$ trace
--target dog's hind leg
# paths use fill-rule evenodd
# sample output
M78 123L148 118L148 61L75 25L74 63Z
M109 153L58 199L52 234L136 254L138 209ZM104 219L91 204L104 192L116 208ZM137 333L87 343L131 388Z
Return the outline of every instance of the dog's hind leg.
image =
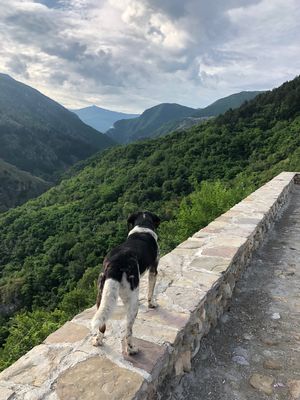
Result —
M139 291L137 287L133 290L130 289L129 297L128 295L127 312L127 320L126 333L125 342L126 350L127 354L132 355L137 353L138 351L138 347L133 344L132 334L132 330L135 319L137 315L139 303Z
M102 294L106 278L104 272L100 273L97 284L98 284L98 291L97 295L96 304L97 310L99 309L101 302L102 298ZM103 337L106 329L106 325L105 324L99 327L99 332L93 339L93 344L96 346L102 345Z
M153 295L156 282L157 274L157 264L155 264L152 268L151 266L149 270L148 281L148 307L151 308L155 308L156 306L156 305L153 300Z
M91 326L93 331L95 335L93 339L93 345L98 346L102 345L104 335L106 328L106 322L111 315L113 311L116 304L119 292L119 282L113 279L106 279L104 285L102 293L98 293L97 302L97 306L98 308L91 322Z

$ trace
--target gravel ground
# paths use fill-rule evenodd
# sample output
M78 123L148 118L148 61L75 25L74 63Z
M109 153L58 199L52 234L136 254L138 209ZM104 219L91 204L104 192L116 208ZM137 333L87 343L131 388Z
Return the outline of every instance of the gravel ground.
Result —
M194 359L192 371L182 377L179 383L174 380L173 385L169 382L168 391L161 396L163 400L300 400L300 185L295 190L290 202L264 244L254 257L242 279L236 286L230 310L223 315L218 325L203 339L199 352Z

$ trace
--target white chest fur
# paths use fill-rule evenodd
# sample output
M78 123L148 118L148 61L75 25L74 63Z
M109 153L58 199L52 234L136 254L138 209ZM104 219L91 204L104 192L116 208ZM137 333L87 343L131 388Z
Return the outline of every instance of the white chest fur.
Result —
M152 230L151 229L137 226L136 226L128 233L128 237L133 234L136 233L146 233L151 235L155 240L157 243L157 234Z

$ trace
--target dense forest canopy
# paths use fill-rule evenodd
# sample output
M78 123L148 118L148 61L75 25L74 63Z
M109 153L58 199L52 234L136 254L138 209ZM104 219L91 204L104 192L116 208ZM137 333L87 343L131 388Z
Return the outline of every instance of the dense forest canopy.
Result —
M2 320L0 340L3 347L0 353L0 366L4 368L71 316L94 301L95 280L101 267L101 262L108 249L122 241L126 234L126 218L129 213L138 209L147 209L160 215L163 220L160 230L160 243L164 253L193 232L199 229L254 189L283 170L300 170L300 77L276 89L260 95L236 110L231 110L213 120L187 130L170 134L165 137L112 148L83 162L72 169L61 183L38 198L0 216L0 238L2 245L0 249L0 312Z
M27 172L20 170L14 166L0 159L0 213L23 203L28 200L39 195L49 189L51 185L42 179L34 176Z
M173 103L162 103L150 108L146 110L138 117L130 119L123 119L115 122L113 127L107 131L107 135L119 143L129 143L141 139L156 136L155 131L160 128L166 123L172 122L191 115L196 112L196 109Z
M234 109L239 107L245 102L254 99L258 94L263 93L260 91L244 91L232 94L223 98L219 99L213 103L206 107L198 110L192 115L195 117L208 117L217 116L224 113L230 109Z

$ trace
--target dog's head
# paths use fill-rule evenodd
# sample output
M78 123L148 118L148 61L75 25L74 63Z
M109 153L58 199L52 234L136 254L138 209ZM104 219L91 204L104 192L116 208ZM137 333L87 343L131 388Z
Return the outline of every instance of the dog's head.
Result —
M141 212L137 212L130 215L127 220L128 227L128 231L130 231L133 227L137 226L141 227L148 228L154 231L156 229L157 229L160 223L160 218L156 215L153 213L146 211L142 212L141 210Z

